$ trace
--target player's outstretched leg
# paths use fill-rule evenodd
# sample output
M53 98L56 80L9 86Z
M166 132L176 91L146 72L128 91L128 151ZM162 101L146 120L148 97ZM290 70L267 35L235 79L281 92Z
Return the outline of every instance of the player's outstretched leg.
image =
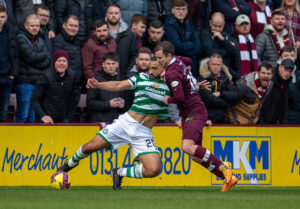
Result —
M236 178L232 176L232 167L230 162L223 162L218 159L215 155L205 148L199 145L196 145L193 140L183 140L182 143L182 150L186 153L192 156L192 159L206 168L212 173L219 177L219 178L224 179L224 185L222 190L220 191L227 190L227 191L238 182Z
M57 171L60 171L67 172L78 166L80 160L81 160L87 157L92 153L101 149L110 147L110 145L104 140L103 140L101 136L97 135L88 143L82 145L75 153L71 159L67 161L60 167L59 167Z
M139 179L144 178L151 178L159 175L161 168L160 159L159 154L155 153L150 153L152 154L146 154L138 156L138 160L139 160L141 164L134 165L134 166L126 168L115 168L112 170L113 188L113 189L118 190L122 190L121 185L123 177L135 178Z

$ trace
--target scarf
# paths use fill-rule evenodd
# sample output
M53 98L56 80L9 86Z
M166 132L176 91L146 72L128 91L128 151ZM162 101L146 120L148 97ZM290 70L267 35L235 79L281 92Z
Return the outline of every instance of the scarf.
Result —
M238 36L239 40L240 49L241 65L241 75L245 75L246 74L254 71L258 71L258 64L256 48L254 41L251 35L252 34L248 34L248 39L250 42L251 47L251 51L252 59L251 58L247 43L245 36L241 35ZM252 70L251 67L251 62L252 64Z
M272 30L272 34L274 38L278 53L279 54L282 47L280 45L279 41L275 32L273 31ZM283 38L284 46L290 46L289 38L288 34L284 35Z
M267 89L267 87L262 87L260 84L258 76L258 73L255 74L255 79L254 81L258 91L259 96L258 94L260 100L264 97Z

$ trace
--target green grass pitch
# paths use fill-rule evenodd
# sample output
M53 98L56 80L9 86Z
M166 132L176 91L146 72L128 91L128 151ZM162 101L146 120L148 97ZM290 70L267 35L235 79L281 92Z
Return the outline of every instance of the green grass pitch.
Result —
M120 191L115 191L110 187L77 187L73 186L68 190L59 191L53 190L49 187L0 187L0 209L64 209L68 208L73 209L144 209L198 209L202 208L209 209L280 209L300 209L300 187L246 187L238 186L232 189L230 192L224 193L219 192L220 187L125 187Z

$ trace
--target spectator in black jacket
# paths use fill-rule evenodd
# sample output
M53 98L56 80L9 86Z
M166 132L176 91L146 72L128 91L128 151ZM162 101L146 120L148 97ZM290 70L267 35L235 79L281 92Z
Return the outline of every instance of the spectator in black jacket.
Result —
M240 78L240 66L239 51L237 47L232 40L231 36L223 32L225 21L224 14L217 12L212 15L210 22L210 27L202 31L201 36L201 41L203 48L204 57L210 57L212 54L217 53L221 55L223 60L224 65L228 67L231 74L234 82Z
M70 15L74 15L78 17L80 21L80 25L78 33L78 36L81 41L82 45L89 37L93 30L93 23L98 19L104 18L105 15L100 13L101 11L99 7L98 0L57 0L55 3L56 20L57 24L57 29L62 30L63 23L65 18Z
M48 52L47 48L43 40L39 35L40 27L40 19L34 14L27 16L25 24L23 29L22 27L17 35L17 42L19 49L20 64L19 67L19 73L16 79L16 89L17 107L16 122L22 122L20 123L30 122L34 122L35 117L34 115L34 111L30 104L30 100L34 87L36 81L38 76L44 71L51 67L51 57Z
M89 88L87 91L86 105L90 114L90 122L101 122L112 123L114 119L118 118L118 117L123 111L125 101L120 96L120 92L110 92L98 89L93 89ZM115 53L111 52L107 52L103 57L103 64L102 62L103 69L96 75L95 79L100 82L109 81L113 81L117 80L118 57Z
M296 83L290 82L288 90L288 107L287 122L290 124L300 124L300 83L300 70L296 70L295 75L296 79Z
M116 39L118 53L120 57L120 66L119 64L120 72L120 80L128 79L127 78L127 74L131 68L132 68L135 63L135 58L136 58L139 47L137 39L134 33L131 29L132 28L128 28L126 31L119 33Z
M49 30L48 30L50 14L50 9L45 5L41 4L37 6L35 11L36 15L40 18L40 35L41 37L44 41L47 47L50 54L51 56L52 52L52 44L49 37ZM50 38L54 37L53 38L55 37L55 33L54 36L50 36L52 37Z
M73 15L70 15L64 19L63 28L59 34L53 39L52 44L53 52L59 49L65 50L68 54L70 57L70 59L68 63L68 71L72 71L78 81L81 82L82 74L82 65L80 47L80 41L77 36L79 28L79 18Z
M151 55L153 58L154 54L154 49L158 43L159 43L162 41L166 41L167 39L165 34L164 27L163 23L159 20L153 20L150 24L147 31L149 32L143 37L142 38L142 46L145 47L150 48L152 54Z
M294 62L290 59L285 59L279 64L278 64L273 76L271 85L269 86L263 101L261 110L259 118L259 124L278 124L287 122L286 117L287 117L288 103L287 89L292 78L291 76L295 66Z
M18 50L16 39L16 30L13 26L6 22L7 18L8 18L5 6L0 5L0 122L6 122L7 108L8 108L13 81L18 72L19 63Z
M206 106L208 113L208 120L211 120L212 123L226 123L227 121L225 115L227 109L230 105L238 102L242 97L237 90L231 83L232 77L227 67L223 65L222 59L221 55L217 54L212 54L209 59L206 59L201 62L200 72L199 73L201 77L209 82L211 86L211 90L204 89L200 90L200 94L202 99Z
M16 22L14 9L13 5L13 1L11 0L0 0L0 5L4 6L6 8L6 12L8 16L7 21L9 23L12 25L16 26L17 24Z
M79 94L80 88L79 84L75 78L74 80L74 74L70 71L68 71L68 66L69 56L66 51L62 50L58 50L53 53L53 62L54 68L40 75L36 83L34 91L31 98L31 103L36 112L36 122L51 123L49 124L58 123L64 123L69 122L72 118L73 113L75 108L79 101Z
M48 34L50 39L54 38L55 34L56 28L54 13L54 0L41 0L37 1L29 0L9 0L12 1L15 17L16 15L16 21L19 27L24 25L24 22L27 16L34 13L35 11L35 9L34 8L41 4L43 4L47 6L50 10L50 16L48 28L47 28L49 32Z

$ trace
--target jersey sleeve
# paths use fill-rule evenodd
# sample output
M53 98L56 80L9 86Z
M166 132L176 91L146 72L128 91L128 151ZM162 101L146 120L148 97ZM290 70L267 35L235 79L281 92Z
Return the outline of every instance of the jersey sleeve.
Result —
M131 85L131 89L136 89L137 85L137 82L139 78L139 74L136 75L131 77L128 79L128 80Z
M174 104L184 103L185 101L185 97L181 80L178 74L173 73L168 75L167 82L171 85L169 85L171 89L173 96L168 99L168 103L176 103Z

